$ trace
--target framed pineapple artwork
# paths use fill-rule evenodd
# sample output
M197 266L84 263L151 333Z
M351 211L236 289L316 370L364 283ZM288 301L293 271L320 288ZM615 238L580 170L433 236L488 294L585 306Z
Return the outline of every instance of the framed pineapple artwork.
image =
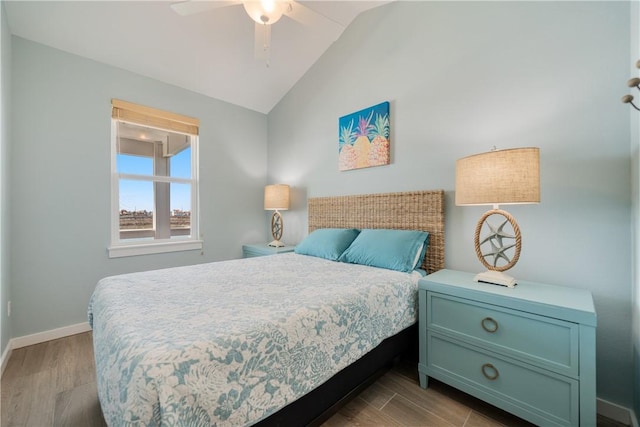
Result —
M339 170L343 171L382 165L388 165L390 161L390 140L389 102L384 102L339 118Z

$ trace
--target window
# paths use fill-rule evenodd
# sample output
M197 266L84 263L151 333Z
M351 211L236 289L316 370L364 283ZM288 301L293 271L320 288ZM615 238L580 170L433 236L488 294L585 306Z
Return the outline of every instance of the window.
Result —
M198 231L198 134L199 120L114 99L112 103L112 135L111 236L110 257L117 257L186 250L202 249Z

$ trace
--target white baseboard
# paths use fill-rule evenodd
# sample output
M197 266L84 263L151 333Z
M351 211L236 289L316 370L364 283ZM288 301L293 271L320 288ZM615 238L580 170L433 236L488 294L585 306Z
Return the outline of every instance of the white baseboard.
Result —
M87 332L91 330L88 322L87 322L77 324L51 330L15 338L11 339L9 347L15 349L32 345L81 333Z
M0 358L0 378L2 377L8 361L11 355L12 351L12 343L10 339L5 348L5 349Z
M638 427L638 423L634 413L631 409L612 403L602 399L598 398L597 401L597 413L608 418L633 427Z
M3 375L5 368L13 350L19 348L41 343L52 340L90 331L91 329L88 322L86 322L77 324L38 333L10 339L0 359L0 377Z

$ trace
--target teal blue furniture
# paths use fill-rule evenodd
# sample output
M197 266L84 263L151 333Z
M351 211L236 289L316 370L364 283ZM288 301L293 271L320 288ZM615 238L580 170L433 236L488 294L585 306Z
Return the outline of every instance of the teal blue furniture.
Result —
M257 257L260 256L271 255L285 253L294 251L295 246L274 247L268 246L267 242L262 244L251 244L243 245L243 258Z
M588 290L520 281L514 289L473 281L474 274L450 270L441 270L419 280L419 374L421 388L427 388L430 376L538 425L551 426L596 426L596 393L595 338L597 321L592 296Z

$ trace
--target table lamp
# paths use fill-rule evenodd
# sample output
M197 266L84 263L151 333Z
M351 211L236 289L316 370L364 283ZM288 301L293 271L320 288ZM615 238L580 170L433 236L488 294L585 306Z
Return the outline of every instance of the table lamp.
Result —
M469 156L456 161L456 185L455 202L457 206L476 205L493 205L493 209L486 212L480 219L475 230L474 242L476 254L481 262L488 270L475 276L474 281L496 284L511 287L516 286L516 280L503 272L514 266L519 259L521 248L521 235L517 222L509 213L498 208L500 204L527 204L540 203L539 156L539 148L528 148L497 150ZM500 221L497 225L489 223L490 217L495 217ZM480 237L483 228L487 230L486 236Z
M264 199L264 210L274 210L271 220L271 229L273 241L268 245L274 247L281 247L286 246L279 240L282 238L283 226L283 220L279 210L289 210L290 190L289 185L279 184L265 186Z

